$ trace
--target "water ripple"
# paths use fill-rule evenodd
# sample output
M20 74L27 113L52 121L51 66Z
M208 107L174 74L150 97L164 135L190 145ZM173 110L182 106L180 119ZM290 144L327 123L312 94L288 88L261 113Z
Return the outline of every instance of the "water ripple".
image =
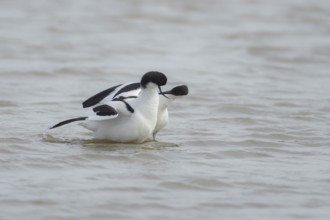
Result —
M0 197L1 219L139 219L328 219L329 213L330 100L329 47L330 1L267 1L257 0L151 1L145 0L109 1L76 0L66 1L34 0L24 4L18 0L10 0L0 6L0 68L1 72L0 89ZM56 119L81 115L81 101L93 94L116 84L139 80L140 75L149 70L163 71L168 77L167 89L177 84L187 84L191 90L189 95L173 102L169 109L171 122L157 135L160 141L141 144L122 144L93 139L92 134L73 124L53 132L45 131Z

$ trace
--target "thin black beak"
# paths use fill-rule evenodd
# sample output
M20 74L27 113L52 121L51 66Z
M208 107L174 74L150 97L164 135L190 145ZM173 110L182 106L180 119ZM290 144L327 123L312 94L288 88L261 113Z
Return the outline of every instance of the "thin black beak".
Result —
M164 96L164 97L168 99L170 98L166 96L165 93L163 93L160 86L158 86L160 92L158 93Z

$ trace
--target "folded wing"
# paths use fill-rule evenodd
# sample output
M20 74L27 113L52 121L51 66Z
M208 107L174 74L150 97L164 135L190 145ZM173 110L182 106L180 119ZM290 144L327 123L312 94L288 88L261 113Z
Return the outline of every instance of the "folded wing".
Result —
M121 84L102 91L91 97L82 103L84 109L85 108L91 107L93 106L105 104L110 102L114 99L120 97L126 97L137 96L139 93L141 89L140 88L140 83L124 83L126 84Z

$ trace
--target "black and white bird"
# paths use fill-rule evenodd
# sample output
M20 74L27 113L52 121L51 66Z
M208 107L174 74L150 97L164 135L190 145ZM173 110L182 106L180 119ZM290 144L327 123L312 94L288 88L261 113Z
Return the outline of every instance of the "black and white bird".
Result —
M140 83L136 82L137 83L127 83L116 86L103 91L86 100L83 104L83 107L89 107L97 105L104 104L108 103L112 101L125 101L129 105L131 101L138 97L140 93L141 89ZM159 94L159 104L158 109L157 122L155 128L153 132L153 139L155 140L157 134L160 130L166 126L169 120L168 109L167 109L176 98L184 96L188 94L188 87L185 85L181 85L175 87L168 91ZM88 129L93 131L97 128L90 126L84 126Z
M144 74L139 83L122 84L108 89L97 94L83 102L83 107L86 108L91 107L86 117L79 117L63 121L51 127L51 129L76 121L85 121L81 125L90 130L94 131L96 139L107 139L116 142L123 142L142 143L154 139L154 131L157 123L160 99L159 98L159 94L165 96L161 89L167 82L167 77L162 73L153 71Z
M158 109L157 122L155 128L153 132L153 138L155 141L156 135L160 130L166 126L169 120L168 108L170 105L176 98L181 97L187 95L189 91L187 86L185 85L181 85L175 87L170 90L163 93L164 95L165 93L166 97L163 96L159 96L159 104Z

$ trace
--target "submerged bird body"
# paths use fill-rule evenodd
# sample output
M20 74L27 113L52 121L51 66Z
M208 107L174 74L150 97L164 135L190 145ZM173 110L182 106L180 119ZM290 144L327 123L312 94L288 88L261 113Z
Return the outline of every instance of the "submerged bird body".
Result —
M111 102L117 101L123 99L128 103L134 102L137 97L140 96L141 88L140 83L125 83L108 89L101 92L90 98L83 103L83 106L87 106L90 107L91 103L95 104L97 100L99 104L105 104ZM163 93L163 94L167 94L165 98L162 94L159 94L159 101L157 117L157 122L154 128L153 135L153 140L155 140L157 134L160 130L166 126L169 120L168 111L167 109L176 98L187 95L188 93L188 87L185 85L181 85L175 87L170 90ZM90 130L95 131L99 126L95 123L82 123L82 126ZM110 93L107 91L111 91ZM104 95L107 94L107 96Z
M184 85L177 86L166 92L162 92L160 87L166 84L167 80L166 76L159 72L148 72L142 77L140 82L132 83L126 83L115 86L100 92L86 100L82 104L84 108L89 108L87 116L75 118L63 121L50 128L52 129L76 121L83 121L80 125L94 132L95 139L105 139L117 142L124 142L141 143L148 141L155 140L156 135L161 129L165 127L169 119L167 107L178 97L188 95L188 87Z
M155 140L157 133L166 126L169 120L168 109L167 109L171 104L171 103L179 97L180 97L184 96L188 94L188 87L185 85L181 85L175 87L170 90L163 93L163 94L167 94L165 98L163 95L159 94L159 103L157 109L157 121L153 131L152 139ZM141 88L139 88L124 93L124 94L120 93L120 97L123 97L126 102L130 104L134 102L137 97L140 96ZM88 123L88 125L84 124L81 125L83 126L90 130L95 131L98 126L93 123ZM107 103L106 99L107 100L116 100L116 98L114 99L115 92L114 92L107 97L99 103ZM129 86L132 84L126 84Z
M85 127L95 132L95 138L100 139L106 139L111 140L117 142L129 142L142 143L149 140L152 140L152 133L157 121L157 117L159 101L157 87L149 89L142 89L139 95L139 97L131 101L129 105L134 106L134 113L129 113L125 110L121 110L122 112L115 118L110 120L92 121L87 121L81 124ZM123 109L122 103L118 103L121 101L114 101L113 105L118 107L118 109Z
M66 120L55 125L50 128L55 128L74 121L84 121L82 125L95 133L95 138L100 139L107 139L116 142L127 142L142 143L149 140L152 140L153 132L157 122L157 118L159 102L159 97L158 88L162 95L160 87L166 84L167 80L166 76L159 72L147 72L141 79L140 83L135 83L127 85L122 84L101 92L87 100L83 103L83 107L94 107L89 110L87 116ZM138 94L138 96L131 96L137 88L141 90Z

